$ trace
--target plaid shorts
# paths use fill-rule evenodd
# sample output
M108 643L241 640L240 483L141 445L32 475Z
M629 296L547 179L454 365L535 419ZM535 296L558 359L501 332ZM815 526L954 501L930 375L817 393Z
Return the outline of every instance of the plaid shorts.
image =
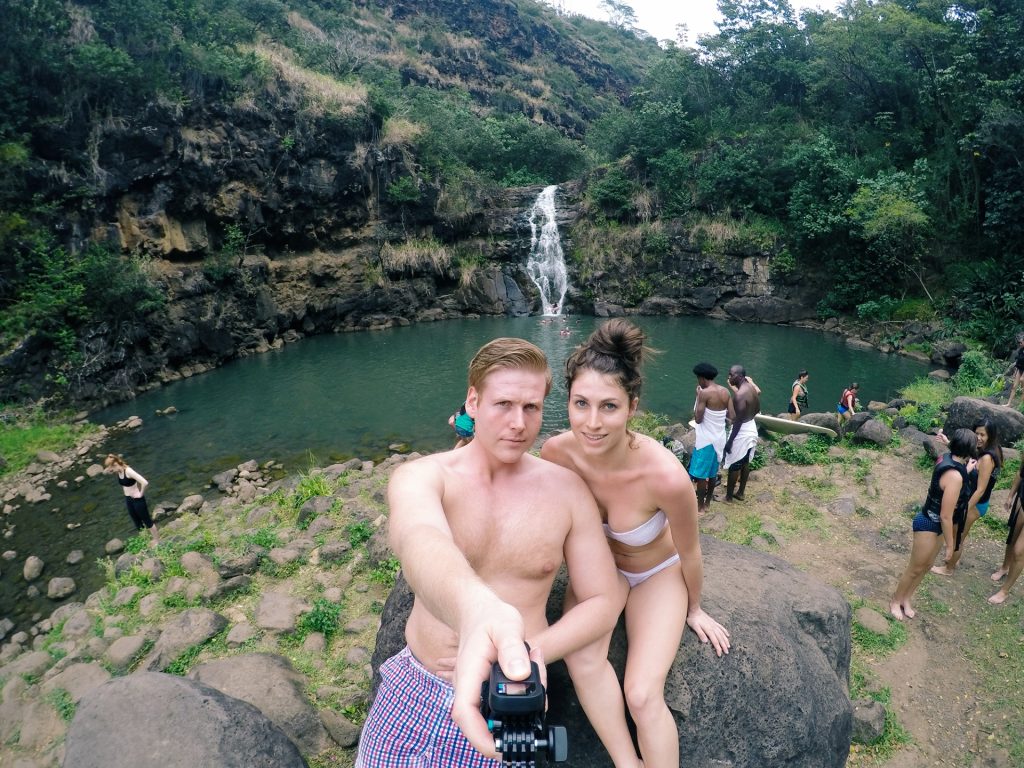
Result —
M409 648L405 648L380 666L381 682L361 734L355 768L500 768L500 761L486 758L474 749L449 716L455 692L450 684L427 671L415 658Z

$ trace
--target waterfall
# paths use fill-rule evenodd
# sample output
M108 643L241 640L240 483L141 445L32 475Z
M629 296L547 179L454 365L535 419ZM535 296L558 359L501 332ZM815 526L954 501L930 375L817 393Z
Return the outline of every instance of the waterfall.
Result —
M529 219L531 230L531 248L527 266L528 274L540 292L542 304L543 315L557 316L562 314L564 300L568 285L567 272L558 229L555 217L555 196L557 184L545 188L536 199L530 213Z

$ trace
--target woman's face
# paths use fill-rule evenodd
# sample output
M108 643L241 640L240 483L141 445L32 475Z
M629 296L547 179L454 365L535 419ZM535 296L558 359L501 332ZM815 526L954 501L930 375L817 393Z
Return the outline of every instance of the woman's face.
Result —
M584 369L577 374L570 387L568 410L570 426L580 446L586 451L602 452L619 443L626 435L626 426L629 419L635 412L638 402L637 398L630 401L627 393L614 376L597 372L590 369Z
M987 447L989 439L987 429L983 426L979 426L974 431L977 438L978 449L983 450Z

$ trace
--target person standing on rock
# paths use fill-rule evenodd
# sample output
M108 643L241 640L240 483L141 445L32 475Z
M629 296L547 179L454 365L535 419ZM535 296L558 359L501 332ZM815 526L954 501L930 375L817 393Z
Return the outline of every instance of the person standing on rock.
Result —
M730 368L729 379L730 386L734 389L733 407L735 416L725 447L724 465L728 468L726 501L744 501L745 489L750 470L750 463L756 450L758 436L755 417L760 411L760 402L759 391L746 374L745 368L741 365L735 365ZM738 480L739 488L734 491Z
M856 412L857 400L857 396L859 389L859 384L854 382L842 392L837 408L840 424L841 433L846 422L850 421Z
M643 332L627 321L615 318L601 326L570 356L566 364L570 431L550 438L542 448L541 457L579 474L595 497L605 519L602 549L613 553L620 575L617 593L624 596L628 646L624 682L625 699L636 727L641 759L645 768L677 768L680 759L678 730L664 694L667 675L677 655L684 630L688 624L702 642L710 643L719 655L730 650L729 632L702 609L703 570L697 518L697 499L691 481L675 455L656 440L630 431L626 425L637 409L642 381L640 369L645 350ZM617 768L639 765L627 725L618 680L608 658L610 631L597 642L565 658L580 703ZM565 606L569 608L580 596L572 574Z
M807 370L803 370L798 373L797 379L793 383L791 389L791 397L788 406L788 412L792 420L799 420L802 414L808 412L808 397L807 382L809 378L809 374Z
M150 514L146 500L144 495L148 482L143 476L129 466L119 455L109 454L104 461L104 473L116 475L124 494L128 512L137 529L148 529L151 535L152 545L156 546L159 542L158 530Z
M709 510L717 480L720 464L723 458L726 439L726 420L734 420L732 400L728 389L714 382L719 371L712 365L703 361L692 368L698 382L694 407L695 437L695 448L689 466L689 474L696 487L699 515L706 514Z
M972 491L968 476L967 462L977 455L977 437L970 429L962 428L956 430L949 442L950 450L934 468L925 501L912 524L913 536L910 560L898 583L890 604L890 612L897 619L913 618L916 614L911 605L911 599L933 563L941 545L945 546L944 560L948 562L959 547L959 529L966 514Z
M481 687L496 660L509 679L522 680L529 676L531 659L541 667L612 632L623 600L595 501L577 475L528 453L540 433L544 400L550 390L551 374L543 351L522 339L501 338L482 346L470 363L466 410L475 420L475 438L462 449L427 456L400 466L388 485L389 541L416 598L405 629L407 647L380 666L381 682L361 735L356 764L359 768L471 766L485 768L500 766L494 740L480 712ZM544 612L553 581L564 561L575 589L576 603L550 626ZM448 682L454 666L454 687Z

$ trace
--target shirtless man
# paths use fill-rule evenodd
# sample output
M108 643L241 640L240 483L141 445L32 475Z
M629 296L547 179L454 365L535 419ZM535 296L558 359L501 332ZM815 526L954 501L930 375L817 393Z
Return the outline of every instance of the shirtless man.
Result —
M389 540L416 599L406 627L407 647L380 666L381 683L362 733L356 765L360 768L446 768L450 766L499 767L494 741L479 710L481 686L496 659L509 679L523 679L529 675L528 641L532 659L542 667L612 631L623 605L611 596L619 594L618 578L596 505L585 483L572 471L528 454L540 431L543 403L552 383L545 353L525 340L504 338L492 341L479 350L470 365L466 410L475 420L475 439L459 450L427 456L396 469L389 484ZM564 558L578 603L553 625L546 624L545 609L551 585ZM447 683L454 662L455 687Z
M697 425L694 452L689 465L689 473L696 486L699 515L706 514L709 510L717 480L720 464L723 458L726 439L725 427L727 418L735 422L732 400L728 389L714 382L719 371L710 364L702 361L692 369L697 378L696 401L694 407L694 420Z
M750 469L749 464L754 455L758 439L756 424L754 418L760 411L760 402L759 393L741 365L735 365L730 368L728 382L735 391L733 402L734 416L732 428L725 446L724 463L728 469L726 501L743 501L747 481ZM734 494L737 478L739 482L739 489Z

